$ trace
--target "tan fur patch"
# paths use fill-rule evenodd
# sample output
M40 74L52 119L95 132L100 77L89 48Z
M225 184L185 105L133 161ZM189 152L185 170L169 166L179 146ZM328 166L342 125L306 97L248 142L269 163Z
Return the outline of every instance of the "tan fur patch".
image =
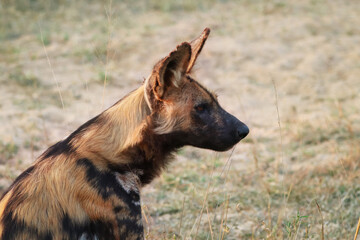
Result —
M1 201L0 204L0 216L3 216L3 213L8 202L10 197L11 197L12 193L12 190L10 190L4 197ZM0 236L1 236L3 229L3 227L1 223L0 225Z
M122 151L127 148L137 144L141 141L141 133L146 126L146 116L150 114L150 109L146 101L144 91L144 86L142 86L131 93L112 107L105 111L102 117L105 117L104 125L97 125L92 128L90 127L83 136L74 139L71 143L74 147L78 149L79 153L85 157L93 158L95 156L91 153L103 153L102 157L108 159L117 160L117 163L126 163L126 159L118 159Z

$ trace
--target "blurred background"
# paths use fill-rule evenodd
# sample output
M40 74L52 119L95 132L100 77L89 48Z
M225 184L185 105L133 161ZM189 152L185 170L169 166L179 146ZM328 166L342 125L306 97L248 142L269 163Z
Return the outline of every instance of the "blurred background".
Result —
M221 105L248 125L251 131L249 136L228 152L220 153L187 147L178 152L176 159L162 176L141 191L146 239L350 239L354 237L360 213L360 78L360 2L356 0L306 0L300 1L270 0L263 1L241 0L235 1L217 0L183 1L145 0L134 1L0 0L0 193L47 148L65 137L86 121L107 108L130 91L140 86L158 60L166 55L180 43L196 38L206 26L212 29L211 34L197 62L194 77L204 85L218 94Z

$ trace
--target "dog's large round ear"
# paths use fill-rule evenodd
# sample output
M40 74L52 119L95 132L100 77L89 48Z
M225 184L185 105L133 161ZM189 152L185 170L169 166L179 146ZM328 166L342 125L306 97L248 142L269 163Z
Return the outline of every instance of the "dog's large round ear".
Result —
M156 64L150 77L146 85L147 91L150 95L149 90L152 92L157 99L163 99L165 94L167 90L173 87L179 87L188 68L189 62L191 58L191 47L189 43L185 42L180 45L166 57Z
M202 33L199 37L195 39L190 42L192 52L190 61L186 72L189 73L190 73L195 63L197 58L201 51L210 33L210 29L209 28L205 28Z

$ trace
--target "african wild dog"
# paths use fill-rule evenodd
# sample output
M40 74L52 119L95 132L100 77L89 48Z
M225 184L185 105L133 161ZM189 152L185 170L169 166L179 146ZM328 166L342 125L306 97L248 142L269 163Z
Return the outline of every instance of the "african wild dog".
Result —
M237 143L248 134L249 130L246 125L220 107L217 97L190 76L191 70L211 30L205 29L201 36L189 43L185 41L166 57L156 64L151 74L141 86L108 109L84 124L64 140L57 143L44 152L35 163L19 176L3 196L0 202L0 231L1 239L122 239L144 239L143 231L139 189L153 180L170 161L172 153L183 146L187 145L219 151L225 151Z

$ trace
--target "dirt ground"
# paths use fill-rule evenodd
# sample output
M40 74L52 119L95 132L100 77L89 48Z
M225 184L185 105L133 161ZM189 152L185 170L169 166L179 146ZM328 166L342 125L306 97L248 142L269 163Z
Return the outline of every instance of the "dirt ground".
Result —
M0 0L0 190L2 191L47 148L65 137L86 121L107 108L130 91L140 86L158 60L166 55L180 43L195 38L206 27L211 28L211 34L197 62L195 78L218 94L221 105L248 125L251 131L249 136L228 152L220 153L187 147L179 152L176 159L162 176L143 189L142 200L147 239L323 239L353 239L360 214L360 34L360 2L355 0L343 1L318 0L290 1L271 0L257 1L162 1L36 1L17 0L12 3Z

